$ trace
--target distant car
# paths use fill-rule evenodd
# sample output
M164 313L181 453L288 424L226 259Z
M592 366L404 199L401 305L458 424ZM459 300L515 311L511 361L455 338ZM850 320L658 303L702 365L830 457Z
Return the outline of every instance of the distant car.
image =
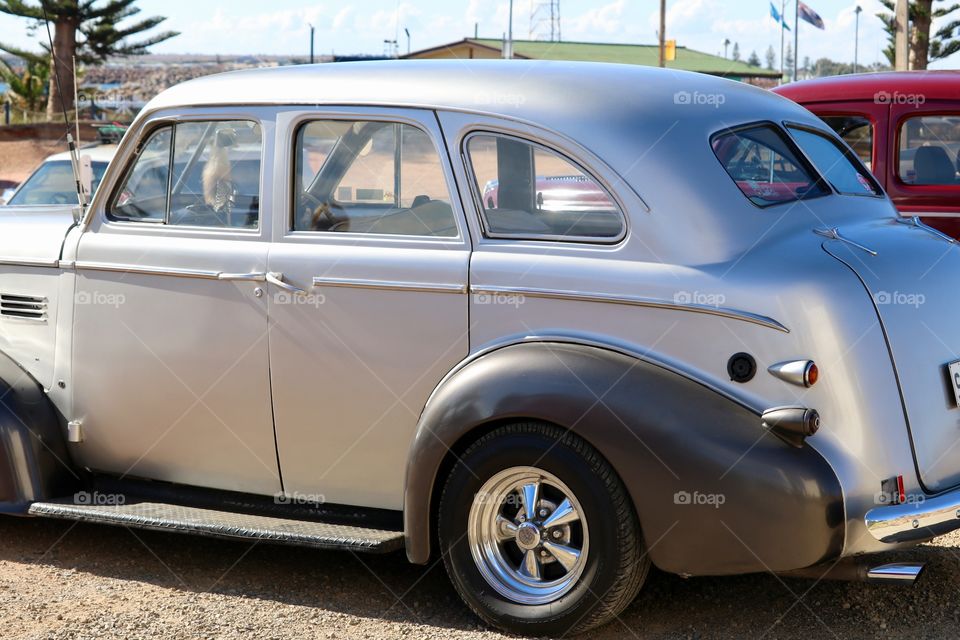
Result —
M0 205L4 204L11 197L18 187L18 183L12 181L0 180Z
M69 152L63 152L52 155L45 159L23 183L7 197L3 198L7 206L32 206L77 204L76 184ZM102 144L80 149L78 155L90 157L93 178L91 193L95 193L96 189L117 149L115 144Z
M895 72L838 76L788 84L773 91L800 103L817 115L845 140L872 171L890 196L903 217L919 216L923 222L955 238L960 238L960 73L953 71L924 71L920 72Z

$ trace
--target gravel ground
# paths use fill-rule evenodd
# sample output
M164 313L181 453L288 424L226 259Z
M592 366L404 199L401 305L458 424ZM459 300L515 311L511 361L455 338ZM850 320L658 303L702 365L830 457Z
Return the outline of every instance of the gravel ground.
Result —
M172 638L248 638L285 640L294 638L490 639L507 637L483 628L456 596L441 566L426 568L407 565L402 554L369 556L240 543L49 520L0 518L0 636L5 639ZM927 571L915 587L779 579L771 575L685 579L654 572L640 596L619 620L587 635L584 639L659 638L955 638L960 620L960 535L952 535L885 559L927 560Z

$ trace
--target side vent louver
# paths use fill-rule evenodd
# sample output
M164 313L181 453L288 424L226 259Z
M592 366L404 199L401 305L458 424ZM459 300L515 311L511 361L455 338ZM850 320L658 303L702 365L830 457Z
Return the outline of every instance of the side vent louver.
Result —
M47 298L43 297L2 293L0 293L0 316L7 318L12 318L45 322L47 318Z

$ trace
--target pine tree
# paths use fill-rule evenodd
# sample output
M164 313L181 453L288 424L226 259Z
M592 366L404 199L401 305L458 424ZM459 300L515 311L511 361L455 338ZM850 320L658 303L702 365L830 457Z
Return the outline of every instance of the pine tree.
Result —
M953 20L937 30L931 39L930 31L933 20L948 17L960 8L960 4L952 4L947 7L933 9L933 3L944 0L914 0L908 4L908 17L911 24L908 57L912 63L910 69L925 70L929 62L947 57L960 50L960 39L956 38L960 29L960 20ZM888 34L889 43L884 53L891 65L895 65L895 43L896 37L895 4L894 0L879 0L891 13L878 13L877 17L881 19Z
M74 59L85 64L100 64L110 56L142 55L152 46L179 34L171 31L161 32L139 41L131 41L131 37L153 29L166 19L162 17L152 17L130 23L120 24L141 11L134 4L135 0L0 0L0 12L30 20L32 24L28 29L39 33L42 47L52 59L47 109L49 118L61 109L61 89L63 106L69 111L74 106ZM0 49L25 60L35 54L0 43ZM45 19L48 19L53 36L53 52L47 43Z
M741 56L740 52L739 43L735 42L732 52L732 60L737 61L741 61Z
M747 62L749 65L759 67L761 63L760 59L756 51L754 49L749 56Z
M770 70L774 70L776 61L776 54L773 46L769 46L765 54L766 69Z

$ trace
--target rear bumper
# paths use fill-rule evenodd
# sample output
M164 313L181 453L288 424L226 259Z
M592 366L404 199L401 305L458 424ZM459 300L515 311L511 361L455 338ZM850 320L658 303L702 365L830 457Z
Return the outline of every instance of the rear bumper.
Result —
M866 529L880 542L891 543L922 541L960 528L960 490L955 490L948 493L925 499L921 502L914 502L903 504L877 507L867 512L865 516Z

